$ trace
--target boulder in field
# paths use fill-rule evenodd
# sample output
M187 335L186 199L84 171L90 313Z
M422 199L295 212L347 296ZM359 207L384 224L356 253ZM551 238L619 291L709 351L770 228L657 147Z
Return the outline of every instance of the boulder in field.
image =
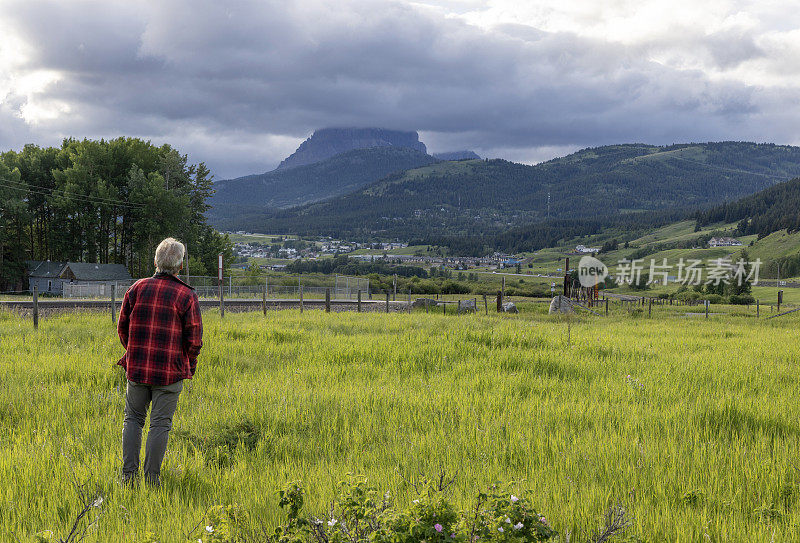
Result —
M518 309L514 303L512 302L506 302L502 304L502 308L503 312L508 313L519 313Z
M571 299L562 295L554 297L551 302L549 310L549 314L559 313L564 314L574 314L575 312L573 303Z

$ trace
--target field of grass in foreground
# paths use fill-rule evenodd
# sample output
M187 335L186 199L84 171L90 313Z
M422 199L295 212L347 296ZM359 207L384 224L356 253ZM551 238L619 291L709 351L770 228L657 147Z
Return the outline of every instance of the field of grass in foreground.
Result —
M618 500L633 514L633 526L620 541L783 541L800 539L800 482L798 404L799 319L793 315L769 321L730 314L706 321L671 310L654 319L626 315L565 320L548 317L539 306L519 316L443 316L436 314L329 314L313 311L228 314L222 322L214 311L205 314L206 341L195 380L182 393L159 491L122 488L118 482L124 392L122 371L113 364L122 352L107 314L72 314L45 319L36 332L28 321L0 313L0 541L28 541L31 534L50 529L63 538L79 509L70 475L103 493L102 516L86 541L137 541L149 530L162 542L185 540L210 505L238 503L257 524L275 525L282 519L275 492L291 479L305 481L309 512L323 512L347 472L362 474L404 506L414 495L407 480L444 469L457 476L451 500L465 506L478 490L496 480L516 480L559 532L573 531L572 541L586 541L609 502Z

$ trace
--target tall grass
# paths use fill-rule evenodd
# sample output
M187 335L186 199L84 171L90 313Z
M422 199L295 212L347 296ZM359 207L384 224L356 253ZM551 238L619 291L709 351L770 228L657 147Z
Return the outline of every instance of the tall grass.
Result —
M210 505L237 503L254 519L272 526L280 520L275 491L290 479L306 482L309 510L323 510L346 472L361 474L402 501L412 496L410 481L421 474L457 473L452 500L465 503L476 490L500 479L520 481L557 530L581 541L598 527L599 516L610 502L621 501L635 518L628 535L651 541L779 541L799 538L800 506L798 371L798 318L792 315L766 322L747 316L724 316L713 319L681 318L675 310L653 319L629 317L554 319L536 308L519 316L324 313L319 311L228 314L222 321L214 310L205 314L206 335L197 375L181 396L159 491L119 485L124 377L114 363L122 353L108 315L83 313L46 318L35 332L28 321L0 313L0 541L14 541L48 529L62 535L79 510L72 477L103 494L102 517L90 530L90 541L134 541L150 531L162 541L177 541L196 526Z

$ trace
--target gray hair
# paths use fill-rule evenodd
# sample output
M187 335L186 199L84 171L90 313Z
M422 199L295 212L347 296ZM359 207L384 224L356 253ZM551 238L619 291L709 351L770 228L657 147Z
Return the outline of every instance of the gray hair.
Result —
M185 254L185 245L171 237L163 240L156 249L155 253L154 262L157 272L164 273L177 274L181 268Z

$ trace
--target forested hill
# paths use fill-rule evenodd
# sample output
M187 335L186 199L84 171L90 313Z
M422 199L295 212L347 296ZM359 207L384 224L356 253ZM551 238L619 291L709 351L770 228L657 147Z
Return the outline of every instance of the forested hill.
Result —
M393 173L435 163L437 159L420 151L403 147L385 146L351 150L312 164L277 170L258 175L252 175L215 183L216 193L212 199L212 217L219 221L237 216L244 210L259 210L270 207L275 208L289 207L318 201L351 192Z
M686 144L661 147L642 144L627 144L588 149L532 167L501 160L481 160L440 163L392 175L353 193L326 201L278 212L243 216L228 226L258 231L272 231L343 236L364 235L423 239L427 236L467 236L503 232L520 225L551 219L569 219L609 216L637 211L706 208L750 194L800 174L800 148L770 144L724 142L720 143Z
M700 226L722 221L727 223L734 222L739 222L738 231L741 235L756 234L762 238L776 231L787 229L790 233L800 230L800 177L768 188L762 191L731 203L727 203L707 211L698 213L697 220Z

